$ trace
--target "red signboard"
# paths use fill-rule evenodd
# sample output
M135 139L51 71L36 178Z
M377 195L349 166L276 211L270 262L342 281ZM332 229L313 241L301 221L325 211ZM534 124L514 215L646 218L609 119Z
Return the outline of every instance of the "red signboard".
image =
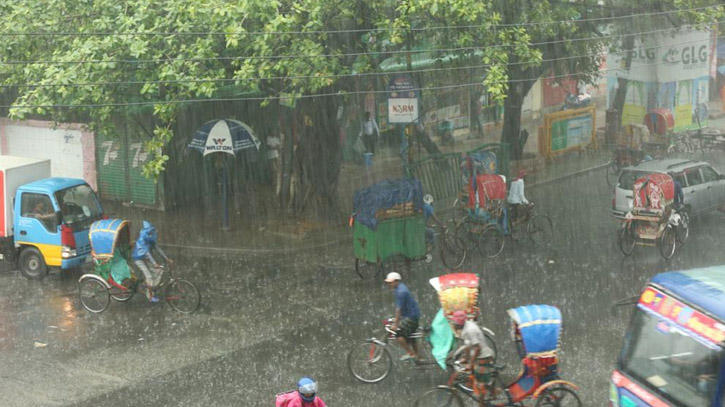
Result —
M650 310L684 328L716 344L721 344L725 339L725 326L712 318L659 291L651 287L647 287L643 292L638 303L645 308Z

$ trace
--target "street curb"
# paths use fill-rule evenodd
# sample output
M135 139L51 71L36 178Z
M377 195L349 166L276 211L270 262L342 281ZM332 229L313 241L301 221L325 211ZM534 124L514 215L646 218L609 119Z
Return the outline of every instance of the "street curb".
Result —
M530 185L531 188L538 186L546 185L555 182L561 181L578 176L603 168L607 167L610 163L605 163L599 165L581 170L571 173L564 175L560 177L550 179L535 183Z

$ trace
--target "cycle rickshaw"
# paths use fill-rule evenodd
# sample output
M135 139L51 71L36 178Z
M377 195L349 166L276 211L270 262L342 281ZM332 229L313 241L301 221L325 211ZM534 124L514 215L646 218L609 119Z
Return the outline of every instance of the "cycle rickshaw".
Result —
M505 233L502 224L504 220L506 193L507 193L506 182L503 176L495 174L479 174L469 183L468 206L468 215L461 221L456 230L456 234L469 248L477 247L483 256L494 257L501 253L505 245Z
M619 234L619 245L622 252L626 255L630 255L636 245L649 246L659 245L661 255L666 259L670 259L674 255L678 240L682 243L689 233L687 222L682 220L682 216L674 210L672 203L674 198L674 180L666 173L652 173L639 178L633 183L633 191L632 210L625 215L625 219Z
M144 289L143 273L136 274L129 264L132 249L129 222L125 220L115 219L103 219L92 223L89 232L92 254L93 272L84 274L79 278L79 297L84 308L93 313L101 313L108 308L111 298L119 302L129 301L139 289ZM196 287L189 281L176 278L173 274L173 268L169 267L162 280L156 290L163 290L163 297L169 305L177 311L183 313L191 313L198 308L200 301L200 294Z
M513 335L522 364L522 368L516 379L506 386L500 384L499 373L504 367L495 363L491 363L491 380L484 398L485 404L490 407L521 406L528 400L536 400L536 407L551 406L582 406L581 402L576 392L578 388L575 384L561 379L559 365L558 352L562 321L561 313L558 308L548 305L529 305L507 310L513 324ZM463 395L476 399L472 389L472 374L458 361L453 361L453 371L447 384L439 386L426 392L416 400L415 407L436 406L464 407Z
M458 310L465 311L470 319L474 320L478 319L480 312L478 304L480 296L480 281L478 275L473 273L452 273L431 279L430 283L438 293L441 308L430 326L420 327L417 332L411 335L410 339L417 340L425 338L431 346L431 353L432 359L416 362L416 367L432 367L437 365L446 369L446 360L450 358L454 349L455 338L450 323L451 314ZM384 318L383 323L383 332L380 338L373 337L360 344L356 345L348 354L347 361L349 371L356 379L365 383L377 383L385 379L393 369L393 359L389 346L391 342L395 343L397 337L396 332L391 329L395 318ZM489 347L496 353L496 345L494 341L494 333L487 328L481 326ZM419 345L419 352L423 349Z

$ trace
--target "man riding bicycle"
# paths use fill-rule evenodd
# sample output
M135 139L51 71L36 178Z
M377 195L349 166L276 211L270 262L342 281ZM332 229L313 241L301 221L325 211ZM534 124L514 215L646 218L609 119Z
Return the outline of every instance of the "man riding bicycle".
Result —
M418 352L416 340L409 337L418 329L420 314L418 305L412 294L406 285L400 281L401 277L399 273L391 272L386 276L385 283L389 285L394 291L396 308L395 313L395 318L392 330L396 332L396 340L406 351L406 353L399 360L418 359Z
M532 203L527 200L524 190L524 179L528 173L523 168L518 171L518 176L512 181L509 194L507 200L508 203L511 207L511 223L515 223L524 217Z
M278 395L275 403L275 407L326 407L326 405L320 397L315 394L318 392L318 385L311 377L302 377L297 384L297 391L294 391Z
M160 283L163 272L163 270L153 255L154 253L162 259L170 266L174 262L157 246L158 235L154 226L149 222L143 220L143 226L139 233L139 237L135 244L132 256L134 263L142 272L146 281L147 289L147 296L151 302L158 302L158 298L154 295L153 291Z
M426 242L429 248L428 252L431 252L430 248L435 244L435 236L434 232L432 228L428 226L431 219L438 225L445 230L445 225L437 218L433 205L434 199L431 194L426 194L423 198L423 212L425 216L426 224Z

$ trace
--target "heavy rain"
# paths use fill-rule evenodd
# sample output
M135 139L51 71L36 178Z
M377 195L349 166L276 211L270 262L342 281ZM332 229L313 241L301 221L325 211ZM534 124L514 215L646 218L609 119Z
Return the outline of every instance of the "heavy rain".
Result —
M725 8L715 0L416 1L150 1L19 0L2 2L0 73L0 407L55 406L497 406L725 406L725 227Z

